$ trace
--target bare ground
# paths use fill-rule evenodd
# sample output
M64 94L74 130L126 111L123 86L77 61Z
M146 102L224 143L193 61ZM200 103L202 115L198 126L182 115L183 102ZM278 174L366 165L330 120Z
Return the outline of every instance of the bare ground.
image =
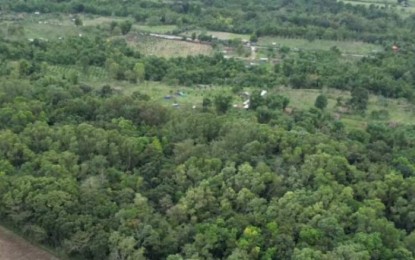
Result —
M58 260L58 258L43 250L31 244L20 237L16 235L12 232L0 226L0 260Z

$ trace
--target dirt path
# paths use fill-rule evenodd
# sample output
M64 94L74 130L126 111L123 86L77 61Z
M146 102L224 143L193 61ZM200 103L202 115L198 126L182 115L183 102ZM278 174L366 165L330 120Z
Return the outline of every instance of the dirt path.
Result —
M56 257L41 249L34 246L20 237L16 235L12 232L0 226L0 260L59 260Z

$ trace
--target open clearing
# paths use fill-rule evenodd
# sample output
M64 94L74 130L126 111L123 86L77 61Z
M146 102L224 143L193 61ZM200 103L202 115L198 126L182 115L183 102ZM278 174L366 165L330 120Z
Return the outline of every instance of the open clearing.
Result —
M245 34L238 34L226 32L211 31L193 30L194 31L189 31L182 34L188 37L190 37L194 32L197 35L203 34L210 35L217 38L217 39L224 40L238 39L245 40L249 40L250 36Z
M10 231L0 226L0 259L3 260L57 260L58 258L45 251L34 246Z
M370 95L366 116L339 113L341 120L346 126L354 128L355 127L364 127L369 122L381 121L383 120L374 120L370 118L370 114L374 111L377 111L385 109L389 112L389 119L383 121L392 121L401 124L415 124L415 107L405 100L403 99L392 99L374 95ZM338 97L341 97L346 102L350 97L350 93L347 91L343 91L332 89L321 90L311 89L302 89L280 88L273 90L277 93L287 97L290 99L290 107L301 109L307 109L314 107L314 103L318 95L324 93L328 99L328 105L326 109L333 114L338 113L339 109L336 105Z
M153 37L150 36L138 35L139 36L129 37L127 39L129 45L138 49L142 53L146 55L153 55L163 57L185 57L189 55L211 55L213 52L212 46L208 45L176 40L170 40Z
M384 8L389 7L387 8L395 9L397 13L404 17L405 17L414 13L415 13L415 0L408 0L408 2L409 6L405 7L401 5L398 4L397 1L393 0L338 0L346 4L357 5L362 5L366 7L373 5L380 8Z
M87 36L95 31L97 26L104 28L110 34L110 25L111 21L120 22L124 21L128 18L112 17L105 17L86 15L79 16L83 22L83 26L76 27L73 21L74 16L61 14L54 15L46 14L34 15L36 14L27 14L20 17L18 21L13 21L12 16L0 23L2 34L7 35L7 28L12 25L21 25L24 29L23 35L18 33L16 37L29 39L34 38L42 38L51 40L74 36L81 34ZM211 46L207 45L189 42L163 39L146 36L145 33L158 33L163 34L172 32L178 27L170 25L151 26L143 24L134 23L132 31L127 37L130 45L139 49L143 54L160 56L165 57L172 57L203 54L208 55L212 54L213 50ZM382 51L382 47L376 45L355 41L342 41L320 40L309 41L305 39L294 39L279 37L260 37L258 44L265 46L271 46L274 44L280 47L285 46L295 49L308 50L327 50L336 45L343 54L368 55L373 53ZM238 39L245 40L249 40L249 35L210 31L196 30L185 32L183 35L190 37L193 32L198 35L202 33L216 37L222 40Z
M260 37L258 43L260 45L271 45L274 43L278 46L286 46L292 48L297 48L303 50L329 50L335 45L342 53L349 54L368 54L382 51L382 47L372 44L362 42L354 41L343 41L323 40L319 40L309 41L305 39L298 38L298 39L293 38L271 37Z
M314 103L318 95L324 93L328 99L328 107L325 109L333 115L338 115L341 121L349 128L362 128L366 126L368 122L392 122L400 124L415 124L415 107L403 99L392 99L374 95L370 95L367 111L365 116L351 114L340 112L340 108L336 106L337 100L340 96L345 103L350 97L350 92L331 89L318 90L316 89L293 89L285 87L276 87L272 89L268 89L269 93L273 93L285 96L290 99L289 107L294 109L307 110L314 107ZM233 104L241 104L244 100L241 99L238 94L232 93L232 88L224 86L187 87L181 86L170 86L164 83L156 82L146 82L138 84L116 81L105 82L101 81L91 81L86 83L96 88L99 88L106 84L120 90L124 95L131 95L134 91L138 91L143 94L147 94L155 102L159 102L167 107L171 107L176 103L183 109L190 109L194 106L200 108L204 97L214 98L218 94L233 95ZM372 119L370 116L373 111L385 110L389 112L389 119L379 120ZM250 93L254 90L247 88L243 90ZM177 94L183 92L183 96ZM166 99L167 95L171 98Z
M177 26L173 25L165 25L153 26L137 24L134 24L133 27L134 30L151 33L157 33L164 34L169 33L177 29Z

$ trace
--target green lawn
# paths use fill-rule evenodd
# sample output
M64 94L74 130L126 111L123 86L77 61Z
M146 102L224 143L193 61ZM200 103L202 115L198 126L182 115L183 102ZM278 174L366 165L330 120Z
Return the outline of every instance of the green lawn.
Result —
M363 54L361 55L382 51L382 47L372 44L356 41L343 41L323 40L319 40L309 41L305 39L284 38L280 37L260 37L258 43L260 45L267 45L271 46L274 44L277 46L286 46L291 48L295 48L303 50L328 50L332 47L335 46L340 49L341 52L351 54Z

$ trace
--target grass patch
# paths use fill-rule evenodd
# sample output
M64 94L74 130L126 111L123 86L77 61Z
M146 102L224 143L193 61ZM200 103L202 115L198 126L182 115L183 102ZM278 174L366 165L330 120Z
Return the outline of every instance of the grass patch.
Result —
M399 14L404 17L406 17L414 13L415 13L415 0L408 0L408 2L409 6L407 7L400 5L394 0L338 0L346 4L357 5L362 5L366 7L370 7L368 6L373 5L376 7L382 8L386 8L386 7L396 11Z
M385 98L374 95L370 95L368 107L365 115L361 115L350 113L344 113L336 106L337 100L340 96L345 103L350 97L350 92L331 89L320 90L312 89L294 89L282 87L278 87L268 90L269 92L285 96L290 99L289 107L295 110L306 110L313 108L317 96L324 92L328 99L328 104L326 111L337 117L338 116L348 129L355 128L365 128L369 122L394 122L405 125L411 124L415 124L415 107L404 99L393 99ZM178 104L181 109L192 109L193 105L200 109L204 97L208 97L212 99L218 94L233 95L233 104L241 106L244 100L238 95L233 93L231 87L227 86L215 86L203 88L197 87L170 86L162 82L145 82L136 84L127 82L111 80L105 81L97 79L97 80L84 82L99 90L103 85L108 84L113 88L125 95L131 95L136 91L150 96L152 101L157 102L167 107L173 107L173 104ZM370 117L371 111L378 111L383 109L387 110L389 114L389 118L385 120L375 120ZM252 92L254 89L244 89L248 92ZM183 96L178 95L179 91L183 93ZM241 109L231 109L236 111Z
M133 24L133 29L138 31L152 33L157 33L164 34L169 33L177 29L177 26L175 25L163 25L153 26L137 24Z
M184 41L170 40L164 39L143 35L138 35L140 36L128 37L128 44L133 47L137 48L140 52L146 55L153 55L163 57L183 57L191 55L209 55L213 54L213 50L211 46L207 45L189 42Z
M340 49L341 53L358 54L370 54L370 53L382 51L382 47L372 44L356 41L343 41L323 40L319 40L309 41L305 39L294 39L278 37L260 37L258 43L260 45L270 45L270 46L274 44L278 46L286 46L291 48L295 48L303 50L328 50L334 46Z
M51 40L56 40L60 38L61 37L63 38L76 36L83 31L75 26L63 26L52 24L41 24L29 23L24 26L25 32L25 36L28 38L41 38Z
M394 99L386 98L374 95L370 95L367 112L363 116L354 114L340 113L338 107L336 107L337 99L338 97L342 97L343 101L350 99L350 92L331 89L324 90L304 89L276 88L273 92L283 95L289 98L290 102L289 106L298 109L308 109L314 106L315 99L322 93L326 95L328 99L327 111L331 112L333 115L336 114L340 115L341 121L349 128L360 128L366 126L368 122L374 122L382 120L374 120L370 118L371 111L387 110L389 114L389 119L383 121L394 122L401 124L415 124L415 107L407 101L403 99Z
M221 40L239 39L244 40L249 40L250 36L249 35L241 34L230 33L226 32L208 31L197 30L194 30L183 33L182 35L189 37L191 37L192 33L196 33L196 35L199 35L203 33L207 35L211 35Z

